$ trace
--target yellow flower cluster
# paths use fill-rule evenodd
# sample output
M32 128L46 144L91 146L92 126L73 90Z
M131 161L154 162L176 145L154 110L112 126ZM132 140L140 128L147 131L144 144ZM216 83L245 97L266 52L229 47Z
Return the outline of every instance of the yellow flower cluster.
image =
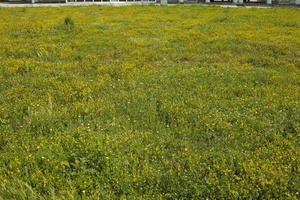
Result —
M0 199L272 199L300 199L300 149L299 145L300 131L300 67L300 15L299 8L225 8L192 5L188 6L130 6L116 7L102 6L41 8L0 8L0 106Z

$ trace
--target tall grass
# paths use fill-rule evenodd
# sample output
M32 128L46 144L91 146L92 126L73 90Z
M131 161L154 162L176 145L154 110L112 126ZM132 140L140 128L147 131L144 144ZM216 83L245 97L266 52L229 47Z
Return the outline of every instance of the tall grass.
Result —
M0 16L0 199L299 199L300 178L299 174L300 150L299 145L300 117L299 90L300 42L300 13L298 8L278 8L262 9L228 8L193 6L177 6L167 7L145 6L107 7L88 6L84 7L35 8L2 8Z

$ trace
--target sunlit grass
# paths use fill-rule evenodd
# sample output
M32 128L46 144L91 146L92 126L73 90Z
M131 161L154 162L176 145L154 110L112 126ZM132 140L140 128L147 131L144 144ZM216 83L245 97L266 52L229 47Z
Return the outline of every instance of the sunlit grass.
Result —
M182 199L300 199L300 178L299 174L300 150L299 146L300 122L300 30L300 8L279 8L261 9L229 8L194 6L133 6L119 7L91 6L86 7L34 8L0 8L0 199Z

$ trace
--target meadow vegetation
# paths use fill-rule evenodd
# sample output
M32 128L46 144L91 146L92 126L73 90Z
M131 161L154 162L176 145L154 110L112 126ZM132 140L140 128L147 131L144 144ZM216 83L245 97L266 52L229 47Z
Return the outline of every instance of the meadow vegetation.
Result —
M90 6L86 7L28 8L0 8L0 199L202 199L300 199L300 38L300 8L229 8L198 6L132 6L118 7Z

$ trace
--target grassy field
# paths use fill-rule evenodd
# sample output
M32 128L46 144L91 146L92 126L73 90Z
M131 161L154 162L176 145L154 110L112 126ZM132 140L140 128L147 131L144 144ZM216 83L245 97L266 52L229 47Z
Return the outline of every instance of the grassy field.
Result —
M197 6L134 6L118 7L93 6L87 7L33 8L0 8L0 199L211 199L300 199L300 8L272 8L266 9L228 8Z

